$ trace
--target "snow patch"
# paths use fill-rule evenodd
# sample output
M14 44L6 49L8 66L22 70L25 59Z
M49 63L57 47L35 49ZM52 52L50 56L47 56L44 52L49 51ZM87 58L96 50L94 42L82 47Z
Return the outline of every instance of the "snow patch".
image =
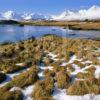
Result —
M74 95L74 96L67 95L67 90L66 89L62 89L62 90L58 88L57 87L56 85L55 87L53 95L53 98L56 100L100 100L100 95L91 94L87 94L82 96L78 96Z
M96 70L95 71L95 76L96 78L100 78L100 66L95 66Z

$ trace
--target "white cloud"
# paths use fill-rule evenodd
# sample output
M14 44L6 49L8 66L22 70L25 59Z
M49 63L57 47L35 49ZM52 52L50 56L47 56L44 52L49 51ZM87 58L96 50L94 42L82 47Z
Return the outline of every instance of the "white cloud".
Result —
M82 9L78 11L75 12L73 11L68 10L63 12L63 13L60 14L62 15L55 16L57 15L53 16L54 21L55 20L83 20L87 19L91 20L96 19L100 19L100 7L98 6L92 6L91 8L87 9Z
M21 14L13 12L14 11L8 11L0 14L0 19L11 20L9 19L18 20L28 20L32 19L37 20L44 19L49 20L53 19L54 20L69 20L67 21L74 20L85 20L86 19L91 20L95 19L100 20L100 7L98 6L92 6L91 8L87 9L81 9L77 11L73 11L69 10L63 12L59 15L45 15L38 13L21 13Z

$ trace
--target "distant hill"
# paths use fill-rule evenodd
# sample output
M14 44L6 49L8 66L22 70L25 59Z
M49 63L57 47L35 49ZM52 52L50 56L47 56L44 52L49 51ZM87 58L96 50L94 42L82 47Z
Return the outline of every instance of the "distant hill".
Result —
M19 22L18 21L10 20L0 20L0 24L19 24Z

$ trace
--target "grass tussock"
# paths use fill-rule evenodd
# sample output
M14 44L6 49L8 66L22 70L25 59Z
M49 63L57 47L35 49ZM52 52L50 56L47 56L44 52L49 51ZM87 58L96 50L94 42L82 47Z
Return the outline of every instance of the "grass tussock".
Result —
M94 77L87 80L98 86L100 86L100 78L96 78Z
M96 68L93 66L91 66L91 67L85 70L86 71L87 71L93 74L94 73L95 73Z
M94 73L92 73L88 71L89 72L81 73L83 72L79 72L76 76L78 76L76 77L80 79L84 79L93 78L94 77Z
M75 71L75 68L71 65L73 64L70 64L66 65L67 70L71 72Z
M11 83L9 83L4 86L0 88L0 96L1 98L3 94L10 90L13 86Z
M22 92L17 90L18 91L11 91L4 93L4 94L1 99L2 100L23 100L23 96Z
M60 71L61 70L65 70L65 67L59 66L61 65L61 61L57 61L51 64L51 65L53 68L53 70L55 73Z
M45 97L47 96L38 98L38 100L55 100L51 97L47 97L49 96Z
M55 72L52 70L46 69L44 72L45 77L54 77L55 76Z
M70 78L68 74L63 71L59 71L61 72L58 72L56 76L57 82L57 86L62 89L67 88L68 88L70 80Z
M90 81L86 80L87 81L75 81L75 83L70 86L67 91L67 94L70 95L82 95L95 93L93 94L99 94L99 90L98 86L94 84Z
M51 97L53 93L54 87L54 80L50 77L46 78L45 80L39 81L37 82L32 94L33 98L36 100L41 100L41 98L47 98L47 97L50 98L51 98ZM50 100L48 99L46 99L48 100ZM53 99L50 99L51 100Z
M44 63L47 67L48 66L52 63L53 63L53 60L47 57L45 58L44 59Z
M86 66L79 61L75 60L73 63L77 65L81 68L84 68Z
M11 84L13 84L13 86L20 87L22 88L35 83L39 78L38 75L38 69L36 67L32 67L31 69L13 78L13 81L12 79Z

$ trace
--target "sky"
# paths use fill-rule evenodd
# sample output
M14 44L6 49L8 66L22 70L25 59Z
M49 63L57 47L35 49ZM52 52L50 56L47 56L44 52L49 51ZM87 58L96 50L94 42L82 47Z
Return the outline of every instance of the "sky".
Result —
M68 10L76 10L81 9L88 8L94 5L100 6L100 0L0 0L0 12L4 12L10 10L12 10L16 12L21 12L19 13L24 12L36 12L46 14L44 13L49 14L58 14L66 9L66 10L70 9Z

